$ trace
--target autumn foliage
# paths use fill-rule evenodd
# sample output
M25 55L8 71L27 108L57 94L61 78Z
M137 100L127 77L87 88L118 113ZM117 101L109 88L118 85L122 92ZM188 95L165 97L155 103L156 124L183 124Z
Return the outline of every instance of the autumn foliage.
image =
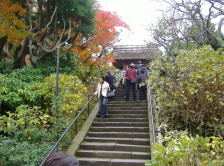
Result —
M112 61L112 57L114 56L111 52L111 46L118 41L119 29L120 28L124 28L129 29L129 26L125 23L114 13L106 11L101 10L97 10L95 19L96 21L96 34L83 42L81 35L80 38L74 43L75 47L72 50L77 53L82 64L87 66L91 65L95 65L95 64L99 66L102 65L107 64Z
M119 32L116 28L121 27L129 29L129 26L120 19L116 14L117 13L107 12L109 11L98 10L96 14L96 24L97 34L92 38L92 42L97 43L100 45L106 46L110 46L114 44L114 43L118 41L117 36Z
M24 22L18 17L23 16L26 14L26 10L23 9L19 4L13 3L9 0L1 0L0 3L0 39L6 37L10 43L16 44L20 44L20 40L27 34L23 31L26 29L26 26Z

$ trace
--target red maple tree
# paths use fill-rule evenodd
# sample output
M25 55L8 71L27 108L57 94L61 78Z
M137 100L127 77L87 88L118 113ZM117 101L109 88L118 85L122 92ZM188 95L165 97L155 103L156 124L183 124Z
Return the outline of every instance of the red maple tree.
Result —
M96 13L96 34L84 42L80 42L83 41L81 36L80 35L79 40L74 43L75 47L72 50L76 52L79 56L80 61L85 65L91 65L96 64L99 66L103 66L101 65L108 64L111 60L112 62L112 57L114 56L111 51L112 46L117 42L118 42L118 36L120 32L121 28L130 29L128 25L119 18L115 13L98 9Z

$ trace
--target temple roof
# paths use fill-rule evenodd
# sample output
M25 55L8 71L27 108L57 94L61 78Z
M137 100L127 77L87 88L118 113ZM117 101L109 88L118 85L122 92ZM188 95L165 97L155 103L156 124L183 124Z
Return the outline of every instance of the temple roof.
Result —
M162 51L156 46L158 45L152 44L148 46L142 45L119 45L114 47L113 50L113 51L115 55L113 58L115 60L129 60L133 59L138 60L151 60L157 57L162 55Z

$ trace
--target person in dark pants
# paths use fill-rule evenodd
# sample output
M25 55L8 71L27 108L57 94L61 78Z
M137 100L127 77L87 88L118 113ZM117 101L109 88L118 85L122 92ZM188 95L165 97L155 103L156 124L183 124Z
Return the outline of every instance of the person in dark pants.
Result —
M140 90L140 85L139 87L140 80L140 76L141 70L143 66L142 62L140 60L136 66L137 74L137 90Z
M132 62L130 65L130 66L129 70L128 68L125 74L126 80L126 85L125 94L127 102L129 99L129 95L130 89L132 89L133 95L133 100L136 100L136 86L137 76L137 72L135 68L135 66Z
M102 76L100 79L100 81L97 87L97 89L95 93L94 94L94 95L98 95L99 103L99 113L98 117L102 118L106 118L108 117L106 108L107 98L107 93L110 89L110 88L109 84L105 81L105 77Z
M142 100L146 100L147 92L147 87L146 83L147 75L147 70L146 68L142 68L140 71L139 75L138 79L139 77L139 86L140 94L139 99Z
M112 72L108 70L107 73L107 75L105 77L105 81L109 84L110 88L110 89L112 92L115 88L114 84L115 78L111 73Z
M146 82L148 75L148 71L145 65L141 65L143 66L138 70L137 74L138 72L138 81L140 96L139 94L139 99L142 100L146 100L147 94L147 87Z

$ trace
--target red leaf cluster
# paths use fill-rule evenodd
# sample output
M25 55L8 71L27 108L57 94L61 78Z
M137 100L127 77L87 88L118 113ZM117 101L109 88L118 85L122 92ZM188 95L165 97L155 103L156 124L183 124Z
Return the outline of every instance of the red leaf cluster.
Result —
M96 57L100 55L101 61L105 64L112 61L113 54L111 54L109 50L105 51L107 49L103 49L105 48L112 47L114 43L118 42L119 28L125 28L129 30L130 30L129 26L118 17L115 13L98 9L96 13L96 34L89 39L84 43L81 42L82 37L80 37L80 40L75 42L75 46L72 50L76 52L79 56L80 61L85 65L88 64L95 64L99 65L99 56L98 58Z

